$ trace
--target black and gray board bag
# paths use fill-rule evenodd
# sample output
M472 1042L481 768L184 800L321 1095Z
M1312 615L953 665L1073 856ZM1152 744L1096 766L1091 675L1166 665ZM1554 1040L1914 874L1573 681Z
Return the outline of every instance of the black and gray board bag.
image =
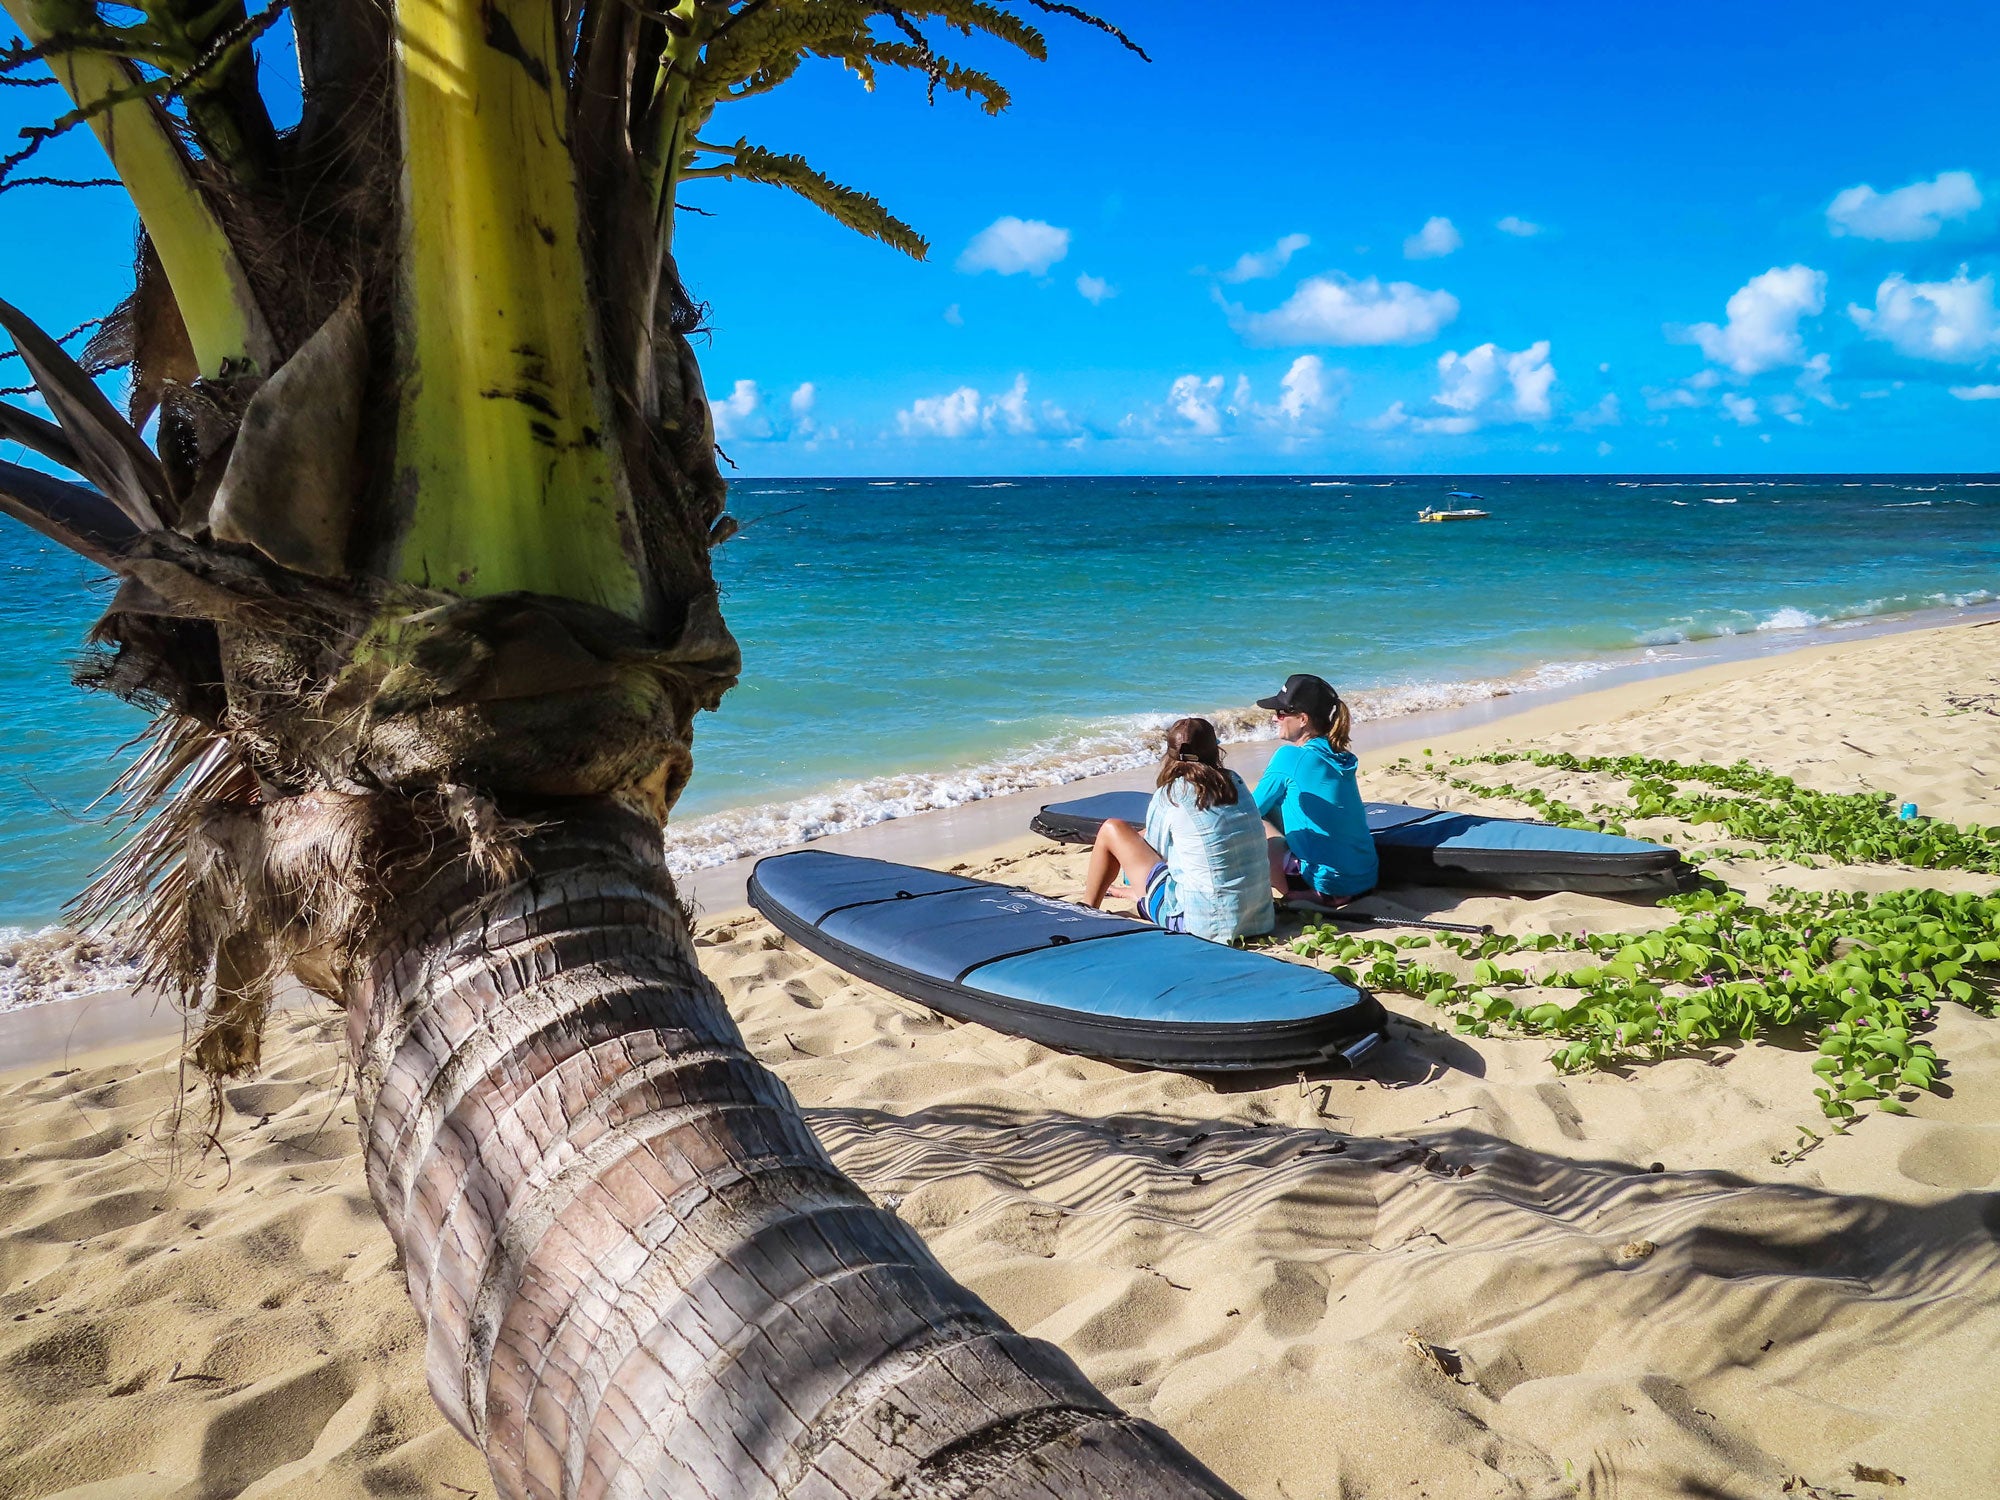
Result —
M1567 891L1636 897L1658 897L1682 888L1687 871L1677 850L1628 838L1523 819L1509 819L1382 802L1364 803L1380 866L1379 885L1422 885L1489 889L1528 894ZM1112 792L1046 805L1029 823L1034 832L1062 842L1089 844L1103 820L1115 817L1142 826L1149 798L1147 792Z
M759 860L748 883L751 904L791 939L850 973L948 1015L1084 1056L1192 1072L1350 1067L1381 1043L1386 1015L1375 997L1325 972L1014 888L919 867L806 849Z

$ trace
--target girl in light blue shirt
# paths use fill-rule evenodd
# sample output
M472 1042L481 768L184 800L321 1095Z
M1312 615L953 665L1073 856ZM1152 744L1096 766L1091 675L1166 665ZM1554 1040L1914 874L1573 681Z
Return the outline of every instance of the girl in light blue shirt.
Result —
M1086 876L1085 903L1098 908L1120 873L1138 893L1141 913L1167 931L1187 932L1219 943L1270 932L1275 924L1263 825L1248 786L1224 765L1214 725L1202 718L1183 718L1168 729L1165 754L1143 829L1119 819L1107 819L1096 835Z

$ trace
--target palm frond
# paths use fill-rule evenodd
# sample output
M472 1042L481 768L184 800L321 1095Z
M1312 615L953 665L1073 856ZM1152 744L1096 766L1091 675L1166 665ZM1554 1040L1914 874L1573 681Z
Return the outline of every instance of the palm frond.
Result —
M929 244L915 229L889 213L875 197L832 180L797 154L783 154L740 140L734 146L699 145L699 149L723 155L726 161L684 172L683 177L729 177L781 187L801 196L847 227L922 261L928 254Z

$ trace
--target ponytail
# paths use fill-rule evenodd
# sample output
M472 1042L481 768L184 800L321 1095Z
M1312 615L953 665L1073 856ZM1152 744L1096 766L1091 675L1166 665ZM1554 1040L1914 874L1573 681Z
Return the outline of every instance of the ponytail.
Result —
M1193 787L1197 810L1206 811L1218 806L1232 806L1238 801L1237 779L1223 767L1223 757L1214 725L1205 719L1189 717L1177 721L1167 730L1164 759L1156 782L1156 788L1164 788L1176 780L1185 780Z
M1330 719L1323 723L1315 721L1310 725L1313 736L1326 738L1334 751L1347 751L1350 747L1351 725L1351 713L1345 701L1336 699L1335 709Z

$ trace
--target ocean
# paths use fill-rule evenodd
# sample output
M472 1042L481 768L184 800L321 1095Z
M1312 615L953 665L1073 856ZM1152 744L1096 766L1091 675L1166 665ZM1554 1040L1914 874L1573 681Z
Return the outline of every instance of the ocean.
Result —
M1371 720L1585 680L1637 655L1672 656L1705 639L1770 632L1803 642L1877 619L1990 604L2000 597L2000 480L1977 476L1279 477L1275 478L743 480L730 500L745 529L716 553L725 612L744 649L744 682L697 729L697 772L670 828L671 862L689 869L920 811L1150 760L1157 728L1183 712L1219 714L1238 737L1263 728L1250 703L1296 670L1328 676ZM21 527L0 520L0 723L0 929L53 924L115 838L94 801L142 715L69 685L68 664L111 591L104 577ZM1457 488L1482 494L1490 520L1416 525L1416 512Z

